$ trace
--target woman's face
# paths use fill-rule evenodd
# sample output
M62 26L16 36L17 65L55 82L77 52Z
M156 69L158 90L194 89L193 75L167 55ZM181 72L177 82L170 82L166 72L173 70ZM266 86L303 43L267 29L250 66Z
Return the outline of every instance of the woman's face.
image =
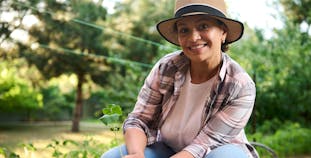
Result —
M226 33L223 28L225 26L221 26L217 20L208 17L203 15L197 15L195 16L189 16L184 18L180 20L176 23L178 35L178 40L181 47L186 56L193 62L200 62L204 61L207 62L215 60L220 57L221 47L222 41L226 40Z

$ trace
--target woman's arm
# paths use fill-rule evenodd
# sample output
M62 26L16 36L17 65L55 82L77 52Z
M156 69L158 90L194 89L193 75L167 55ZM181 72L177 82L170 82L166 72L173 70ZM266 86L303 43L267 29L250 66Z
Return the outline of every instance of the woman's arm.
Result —
M128 128L125 132L124 139L125 137L125 142L129 156L125 156L125 158L144 158L144 151L147 144L147 138L145 134L142 130L135 128Z

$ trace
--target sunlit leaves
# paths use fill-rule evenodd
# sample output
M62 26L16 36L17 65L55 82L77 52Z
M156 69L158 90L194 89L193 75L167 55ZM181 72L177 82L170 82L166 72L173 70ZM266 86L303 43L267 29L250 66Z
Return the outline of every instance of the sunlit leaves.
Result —
M119 105L112 104L108 105L106 108L105 107L102 111L104 115L98 119L102 120L100 121L106 125L111 125L115 124L120 123L121 120L120 120L122 116L122 110L120 106ZM119 130L117 129L111 129L114 130ZM117 127L113 127L111 128L115 128Z
M6 71L8 71L6 73L2 73L2 75L0 75L0 107L1 111L19 111L37 109L42 107L43 105L43 98L42 94L30 86L23 80L17 77L12 74L11 69L3 69L0 73Z

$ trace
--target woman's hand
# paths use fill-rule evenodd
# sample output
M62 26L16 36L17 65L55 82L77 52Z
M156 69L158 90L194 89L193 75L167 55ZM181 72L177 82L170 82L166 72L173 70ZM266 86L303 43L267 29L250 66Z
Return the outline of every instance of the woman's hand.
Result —
M186 151L181 151L172 156L169 158L194 158L192 154Z

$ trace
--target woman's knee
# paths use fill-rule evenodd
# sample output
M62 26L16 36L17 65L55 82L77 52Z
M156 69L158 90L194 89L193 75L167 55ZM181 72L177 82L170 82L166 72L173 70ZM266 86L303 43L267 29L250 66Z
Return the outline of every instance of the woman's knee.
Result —
M145 157L150 158L163 158L172 156L175 152L169 147L164 143L162 142L158 142L149 146L145 149Z
M242 148L240 146L231 144L227 144L216 148L211 151L206 157L207 158L246 158L248 157L246 152L244 152Z

